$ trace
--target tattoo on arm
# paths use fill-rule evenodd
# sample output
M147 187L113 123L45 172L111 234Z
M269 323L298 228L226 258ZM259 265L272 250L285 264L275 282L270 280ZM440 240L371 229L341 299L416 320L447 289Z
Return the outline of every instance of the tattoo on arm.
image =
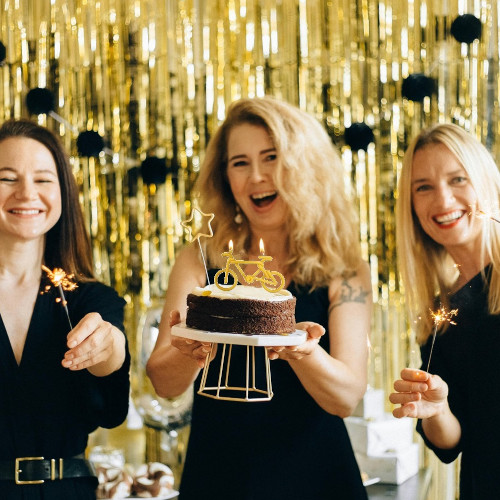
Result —
M337 301L330 304L328 312L329 313L336 307L340 306L345 303L366 303L367 296L370 292L366 290L361 286L355 287L350 283L349 279L357 275L354 271L350 273L346 273L342 275L342 279L340 287L340 292L339 297Z

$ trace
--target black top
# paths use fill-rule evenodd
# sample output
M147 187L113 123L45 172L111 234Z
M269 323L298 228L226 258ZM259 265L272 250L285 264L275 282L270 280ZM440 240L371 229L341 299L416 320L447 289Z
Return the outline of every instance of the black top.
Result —
M274 397L268 402L240 402L216 400L197 394L201 374L195 382L191 432L180 490L180 500L207 498L249 500L321 500L331 499L360 500L367 498L360 474L343 420L322 410L303 387L287 361L280 360L271 361L271 374ZM327 326L329 301L327 288L316 289L310 294L308 289L298 289L292 284L288 288L297 299L296 322L308 320ZM247 347L233 345L230 374L244 375L244 359ZM265 387L264 347L255 347L259 363L255 369L260 378L257 387ZM218 376L220 347L208 375ZM321 339L320 346L329 351L328 331ZM235 384L245 384L244 380L229 379ZM207 385L214 383L208 380Z
M130 357L127 350L126 360L120 369L107 377L95 377L86 370L72 371L62 366L61 362L67 349L66 340L70 327L62 304L56 301L58 291L53 289L48 293L38 296L34 308L20 365L16 361L3 322L0 316L0 460L11 460L13 468L15 457L40 456L47 458L68 458L84 452L87 444L88 434L99 426L109 428L119 425L127 416L129 396L129 375ZM96 312L123 332L124 300L112 289L97 282L80 283L78 288L65 294L73 327L87 313ZM53 481L47 481L42 485L19 486L12 481L0 481L0 498L7 500L42 500L95 499L96 480L92 479L65 479Z
M487 293L482 276L478 274L470 282L451 297L451 308L458 308L458 314L453 320L457 325L450 325L446 332L437 336L429 370L432 374L438 374L449 386L449 403L451 410L461 423L462 437L457 447L451 450L438 449L427 440L422 430L421 421L417 423L417 428L427 444L444 463L451 463L461 452L460 495L461 500L497 498L498 482L498 472L500 468L500 454L497 449L500 442L500 427L498 423L498 416L500 412L499 392L497 380L498 362L500 350L500 316L487 314ZM432 338L422 348L422 369L426 370Z

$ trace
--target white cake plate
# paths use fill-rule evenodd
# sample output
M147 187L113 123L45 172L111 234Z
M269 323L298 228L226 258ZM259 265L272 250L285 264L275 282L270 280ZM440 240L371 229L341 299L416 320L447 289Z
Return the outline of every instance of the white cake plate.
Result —
M302 344L307 339L307 332L300 330L296 330L289 334L285 334L281 335L277 334L239 334L216 332L194 329L186 326L185 321L172 327L172 335L204 342L211 342L225 344L232 344L252 346L293 346Z

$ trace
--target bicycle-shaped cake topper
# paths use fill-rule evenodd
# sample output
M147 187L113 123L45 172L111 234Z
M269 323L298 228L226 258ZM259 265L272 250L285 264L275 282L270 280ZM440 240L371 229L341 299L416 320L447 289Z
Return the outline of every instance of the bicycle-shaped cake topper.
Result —
M235 268L243 278L247 284L251 284L255 282L260 282L263 288L268 291L274 293L279 291L285 286L285 279L283 275L277 271L272 271L265 268L265 263L273 260L271 256L259 255L258 260L250 260L236 259L233 254L233 248L232 241L229 242L229 251L220 254L227 258L225 266L216 273L214 279L215 284L220 290L227 291L232 290L239 282ZM247 274L242 267L242 265L256 264L257 270L252 274ZM264 253L263 248L262 239L260 240L261 253ZM228 280L231 276L232 281Z

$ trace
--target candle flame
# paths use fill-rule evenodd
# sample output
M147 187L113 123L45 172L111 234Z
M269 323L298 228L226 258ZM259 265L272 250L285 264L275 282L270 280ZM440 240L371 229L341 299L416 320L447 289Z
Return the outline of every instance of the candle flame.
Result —
M259 243L259 248L261 255L265 255L265 252L263 240L261 237Z
M233 249L233 241L231 240L229 240L229 245L228 243L229 251L231 251L232 253Z

